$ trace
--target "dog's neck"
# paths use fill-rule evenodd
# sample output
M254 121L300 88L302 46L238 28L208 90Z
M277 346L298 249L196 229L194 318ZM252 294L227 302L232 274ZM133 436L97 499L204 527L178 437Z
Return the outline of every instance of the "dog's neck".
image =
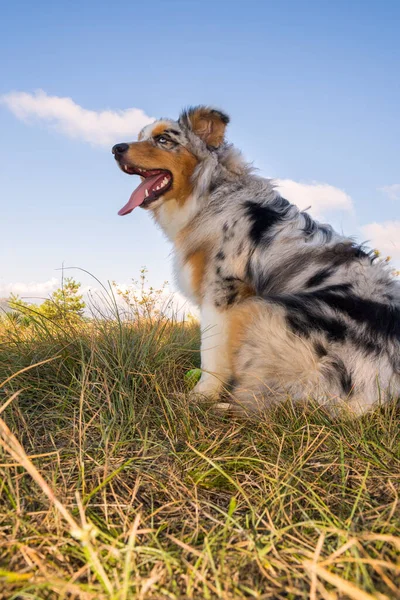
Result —
M167 237L171 242L175 243L178 235L191 221L194 217L198 210L198 197L194 194L193 194L187 198L183 205L174 199L169 200L160 205L153 213L154 218Z

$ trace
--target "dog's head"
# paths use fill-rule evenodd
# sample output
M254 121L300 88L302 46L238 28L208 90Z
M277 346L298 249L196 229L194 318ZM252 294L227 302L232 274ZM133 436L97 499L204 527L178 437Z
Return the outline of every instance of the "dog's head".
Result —
M116 144L112 149L115 159L122 170L131 175L139 175L143 182L135 189L126 205L119 212L120 216L128 214L137 206L152 209L169 200L173 199L180 204L184 204L193 191L194 175L199 163L222 147L224 143L225 129L230 117L220 111L204 106L184 110L177 121L162 119L147 126L140 132L137 142Z

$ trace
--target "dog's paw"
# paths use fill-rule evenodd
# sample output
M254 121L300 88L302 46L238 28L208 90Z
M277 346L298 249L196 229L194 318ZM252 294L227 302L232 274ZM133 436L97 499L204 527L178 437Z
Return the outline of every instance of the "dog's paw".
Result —
M189 402L192 403L196 404L203 403L208 403L212 402L215 403L218 398L218 396L207 393L193 389L193 390L189 392L188 397Z
M208 377L204 377L199 381L189 393L189 400L193 402L215 402L219 399L220 386L218 381L214 378Z
M227 402L215 402L211 408L212 412L221 416L233 417L242 418L251 418L255 414L247 407L235 402Z
M222 416L241 416L246 415L242 408L238 405L233 403L227 402L217 402L212 405L211 410L215 413Z

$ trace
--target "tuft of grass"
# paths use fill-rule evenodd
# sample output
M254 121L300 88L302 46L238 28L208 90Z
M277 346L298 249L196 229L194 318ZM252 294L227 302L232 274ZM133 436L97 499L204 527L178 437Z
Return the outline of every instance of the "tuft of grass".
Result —
M185 373L199 367L198 328L171 320L145 317L134 320L100 319L54 327L44 325L28 332L9 328L2 332L0 353L0 598L13 599L145 600L220 599L364 600L400 598L400 444L398 407L389 404L358 420L334 420L317 407L299 408L289 401L259 417L245 420L215 415L205 407L192 405L182 392L186 391Z

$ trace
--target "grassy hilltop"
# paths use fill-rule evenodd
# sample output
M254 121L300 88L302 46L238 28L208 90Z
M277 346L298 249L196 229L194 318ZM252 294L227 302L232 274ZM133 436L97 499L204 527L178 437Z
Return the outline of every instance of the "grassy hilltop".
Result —
M40 314L4 316L0 325L0 599L79 599L86 600L254 598L275 600L400 599L400 455L399 412L395 405L383 407L357 421L336 421L314 407L304 410L287 403L256 419L233 419L189 403L185 395L184 373L199 365L199 333L197 323L186 324L155 314L133 311L131 318L82 318L78 309L73 320Z

